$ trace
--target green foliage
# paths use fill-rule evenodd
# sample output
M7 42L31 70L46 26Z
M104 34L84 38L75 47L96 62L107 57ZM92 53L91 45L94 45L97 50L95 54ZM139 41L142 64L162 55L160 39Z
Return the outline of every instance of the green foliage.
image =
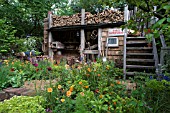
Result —
M162 1L156 0L152 1L152 0L147 1L145 0L137 1L135 0L136 2L128 0L127 2L128 4L133 6L137 6L138 10L136 14L128 21L127 26L129 29L133 29L137 31L138 30L136 26L142 26L146 25L146 28L144 30L146 34L147 37L150 37L150 35L154 36L154 38L158 38L160 35L161 32L165 37L167 44L169 44L170 28L169 30L170 23L169 19L170 17L169 13L170 9L169 8L169 4L167 0ZM145 23L152 22L150 21L155 22L153 24L149 26L149 25ZM157 10L155 12L153 6L157 6ZM136 20L140 21L138 24L136 21ZM156 17L159 20L157 21L156 21ZM141 31L142 33L142 29L140 29Z
M8 87L19 87L23 86L24 82L30 80L38 80L47 79L45 80L56 77L55 73L52 72L53 70L50 71L47 69L51 67L51 65L47 60L41 61L37 64L39 66L35 67L34 65L27 61L25 63L24 61L9 59L11 60L4 60L2 66L0 66L0 90L1 90Z
M0 46L1 44L0 49L0 53L4 53L2 54L9 53L11 51L16 41L15 38L14 34L15 36L16 31L13 26L9 25L11 24L6 21L1 19L0 20L0 38L1 36L0 41Z
M15 96L13 97L9 100L5 100L4 102L0 102L0 113L45 113L44 105L45 101L43 97L39 96L32 97L24 96Z
M142 109L147 113L156 113L169 112L170 105L170 101L166 99L170 98L170 82L164 80L160 81L159 81L155 79L149 80L146 76L145 78L141 80L137 79L134 79L137 84L138 82L138 88L135 90L133 90L131 96L137 99L142 101L145 107Z

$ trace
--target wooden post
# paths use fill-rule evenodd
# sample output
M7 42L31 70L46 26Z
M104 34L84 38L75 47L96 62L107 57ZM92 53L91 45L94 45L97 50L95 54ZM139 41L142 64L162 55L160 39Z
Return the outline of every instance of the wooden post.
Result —
M52 40L53 42L52 35L51 31L49 31L48 36L48 55L51 60L53 60L53 52L51 46ZM49 24L48 28L49 26L49 30L52 26L52 12L50 10L48 13L48 18Z
M80 51L81 59L84 60L84 56L83 51L85 47L85 34L84 29L81 29L81 33L80 31L81 35L80 33L81 41L81 47ZM84 19L85 21L85 9L82 9L81 12L81 25L84 25L85 23Z
M166 47L166 45L164 37L162 33L160 34L160 38L162 46L162 47Z
M98 50L99 52L98 57L102 56L101 55L101 43L102 33L102 29L100 28L98 28Z
M158 67L159 62L158 58L159 60L158 56L156 44L155 38L153 37L152 39L153 51L154 54L155 66L158 71Z
M123 67L124 79L126 79L126 45L127 31L127 26L124 30L124 48L123 53L124 51L123 56ZM124 9L124 21L127 22L128 20L128 5L126 5L126 7Z

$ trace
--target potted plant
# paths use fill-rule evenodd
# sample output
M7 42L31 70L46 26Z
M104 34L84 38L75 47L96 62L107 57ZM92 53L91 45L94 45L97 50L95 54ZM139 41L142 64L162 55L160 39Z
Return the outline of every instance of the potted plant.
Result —
M148 44L147 43L148 47L149 47L153 46L152 45L151 41L152 43L153 34L147 34L146 36L146 40Z

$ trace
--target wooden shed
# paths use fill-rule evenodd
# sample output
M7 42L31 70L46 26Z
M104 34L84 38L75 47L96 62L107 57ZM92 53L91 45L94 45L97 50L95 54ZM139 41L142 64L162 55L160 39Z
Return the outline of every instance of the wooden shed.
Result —
M89 60L94 61L99 57L107 57L108 60L113 60L121 65L122 63L122 58L123 44L123 40L124 34L120 26L125 24L124 23L124 16L123 12L119 11L106 10L101 13L100 13L93 15L89 12L85 12L83 9L81 13L70 16L60 16L53 15L50 11L48 15L48 16L49 17L44 19L44 35L43 52L56 61L61 59L62 58L78 60L83 60L87 61Z
M126 23L131 13L128 9L128 6L125 6L124 12L118 11L106 10L101 13L96 14L92 15L92 14L84 10L80 13L69 16L58 16L54 15L49 11L48 17L44 21L44 42L43 47L44 54L48 55L52 59L58 62L63 58L67 59L67 61L90 61L95 61L96 58L103 57L108 59L114 61L117 66L123 67L124 73L124 77L125 79L127 74L129 76L138 74L138 72L155 72L155 70L158 70L158 57L155 39L152 37L152 43L151 47L148 47L146 37L142 36L130 36L126 27L123 32L120 26ZM136 13L133 10L132 13Z

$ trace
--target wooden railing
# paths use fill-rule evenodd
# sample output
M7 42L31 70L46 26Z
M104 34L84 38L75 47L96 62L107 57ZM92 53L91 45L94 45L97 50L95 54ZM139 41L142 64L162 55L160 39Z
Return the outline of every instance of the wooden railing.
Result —
M161 48L160 57L160 64L161 66L164 65L164 61L165 59L164 58L167 53L169 56L170 52L170 47L167 47L166 44L163 34L160 34L160 38L162 46Z
M158 56L156 44L155 38L153 37L152 39L153 51L155 63L156 70L158 70L159 59Z

